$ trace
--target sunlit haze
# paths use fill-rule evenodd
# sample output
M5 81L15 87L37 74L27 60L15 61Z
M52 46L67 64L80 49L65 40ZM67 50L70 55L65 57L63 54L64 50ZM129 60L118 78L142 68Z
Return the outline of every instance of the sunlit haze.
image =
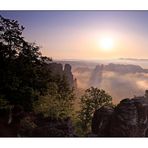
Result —
M113 50L114 44L114 40L110 37L104 37L99 40L100 49L106 52L109 52Z
M99 59L113 59L125 57L128 58L147 58L148 52L148 41L147 43L148 35L148 11L4 11L0 13L4 17L18 20L20 24L24 25L25 27L24 35L27 40L31 42L36 42L41 48L43 54L50 57L54 59L79 59L83 60L90 59L88 60Z

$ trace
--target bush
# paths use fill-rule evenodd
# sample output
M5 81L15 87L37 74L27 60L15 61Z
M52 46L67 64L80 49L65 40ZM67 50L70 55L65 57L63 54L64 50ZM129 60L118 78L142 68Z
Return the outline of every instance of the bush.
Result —
M103 90L101 90L97 88L92 87L86 90L84 95L80 98L81 100L80 104L81 108L79 115L81 122L82 129L83 129L85 133L89 132L90 130L92 117L95 110L96 110L103 106L103 105L112 104L111 101L112 101L112 97L109 95Z
M62 82L63 84L51 83L49 87L48 93L46 95L42 96L40 96L38 100L34 103L34 111L37 113L44 113L42 114L46 117L48 116L52 118L65 118L72 115L73 108L73 104L74 98L73 90L66 86L68 86L63 80ZM63 90L59 89L59 85L63 87Z

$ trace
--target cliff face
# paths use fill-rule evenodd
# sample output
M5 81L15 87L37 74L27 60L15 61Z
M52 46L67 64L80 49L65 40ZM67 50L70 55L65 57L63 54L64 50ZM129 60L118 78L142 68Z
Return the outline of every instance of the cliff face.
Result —
M148 135L148 98L142 97L136 97L138 98L129 99L125 99L123 100L114 108L107 106L101 108L95 112L92 121L92 133L100 137L104 136L105 137L147 137Z
M135 72L139 73L142 72L146 72L145 69L144 69L137 65L129 65L131 64L126 65L120 64L115 64L111 63L109 64L104 66L104 70L107 71L111 71L123 74L126 73L137 73Z
M127 74L132 73L130 74L141 73L148 73L148 69L144 69L141 67L137 65L129 65L131 64L126 65L120 64L115 64L111 63L107 65L97 65L93 71L92 71L90 79L89 86L97 86L97 88L100 84L103 78L102 79L102 74L105 72L113 72L120 75Z
M76 80L74 80L73 75L71 69L71 65L67 64L65 64L64 68L63 65L59 63L49 63L48 66L51 71L52 75L62 75L60 76L65 75L70 86L70 87L74 87L76 86L75 82L76 84Z
M65 64L63 72L65 76L66 76L69 83L71 87L74 87L74 80L73 75L71 71L71 66L69 64Z
M90 78L90 83L89 81L90 85L89 83L90 86L98 87L99 83L100 84L102 80L102 74L104 66L102 65L97 65L93 71Z
M63 68L62 64L56 63L49 63L48 66L54 76L55 75L57 74L62 75L63 73Z

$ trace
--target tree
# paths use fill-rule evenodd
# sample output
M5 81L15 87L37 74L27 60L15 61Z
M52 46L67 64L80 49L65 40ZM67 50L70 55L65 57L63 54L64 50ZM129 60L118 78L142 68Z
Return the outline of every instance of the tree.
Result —
M23 106L25 110L32 110L32 106L34 101L39 97L37 96L46 93L46 92L48 88L48 84L51 78L50 75L50 71L47 67L47 61L51 61L51 59L46 57L43 57L41 53L40 52L40 48L34 43L30 43L26 41L22 35L24 28L24 27L19 25L17 21L4 18L0 15L0 95L3 96L3 99L8 101L11 105L19 105Z
M48 88L48 92L46 95L42 96L40 96L39 100L34 103L34 108L35 112L40 113L41 113L45 116L48 116L54 118L64 118L68 117L72 115L73 109L74 96L73 89L69 88L71 87L69 86L66 78L65 75L54 75L53 80L54 81L50 83Z
M43 57L38 46L34 43L30 43L25 40L22 34L24 27L19 25L17 21L3 18L4 17L0 16L0 96L3 96L2 99L8 101L8 104L13 105L20 105L27 111L32 111L35 103L37 108L35 108L45 113L52 116L53 113L56 116L67 116L71 112L74 98L73 91L68 84L66 75L57 75L51 73L52 69L50 69L48 64L51 59L46 57Z
M112 98L111 96L107 94L104 90L101 90L97 88L92 87L86 90L84 95L80 98L81 100L80 104L81 108L80 113L80 119L82 123L82 127L85 132L87 133L89 130L92 118L94 111L105 105L110 104L111 104Z

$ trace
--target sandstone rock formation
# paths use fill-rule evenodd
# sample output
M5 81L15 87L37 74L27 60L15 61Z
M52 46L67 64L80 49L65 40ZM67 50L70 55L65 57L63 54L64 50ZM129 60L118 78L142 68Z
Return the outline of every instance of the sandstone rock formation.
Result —
M111 63L107 65L105 65L101 64L96 66L94 70L92 71L90 79L89 86L93 86L98 87L100 84L103 78L102 79L102 74L106 72L113 72L117 74L124 75L122 74L127 74L132 73L130 74L141 73L148 73L148 69L144 69L141 67L137 65L133 65L129 64L126 65L122 64L117 64ZM80 69L79 70L80 72Z
M129 64L126 65L122 64L115 64L111 63L109 64L104 66L104 70L107 71L111 71L123 74L126 73L135 73L138 72L136 73L144 72L148 72L146 70L141 67L137 65L133 65Z
M63 68L62 64L58 63L49 63L48 66L53 75L59 74L60 75L64 74L63 73Z
M98 136L103 137L107 135L109 136L110 134L109 132L111 131L107 129L110 129L110 123L112 115L114 111L115 110L111 107L109 106L105 106L101 108L95 112L92 120L92 133Z
M71 65L67 64L66 63L63 69L63 65L59 63L49 63L48 66L51 71L52 75L62 75L60 76L65 75L69 84L71 88L76 86L76 81L73 77L73 75L71 69Z
M98 87L102 80L102 75L104 67L104 65L97 65L93 71L92 72L90 79L89 85L91 86Z
M71 71L71 66L69 64L65 64L64 68L64 72L63 70L65 77L66 75L66 77L68 81L70 86L73 87L74 85L74 80L73 75Z
M148 98L144 97L136 97L132 99L125 99L123 100L114 108L107 106L105 106L96 111L94 114L92 122L92 133L93 133L100 137L104 136L107 137L144 137L148 136Z

